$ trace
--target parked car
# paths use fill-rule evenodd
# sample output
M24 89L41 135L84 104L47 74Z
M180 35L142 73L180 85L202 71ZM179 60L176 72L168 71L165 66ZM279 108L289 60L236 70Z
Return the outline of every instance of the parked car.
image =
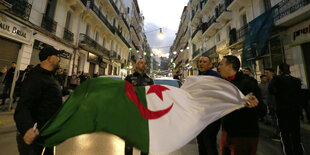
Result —
M120 76L107 75L103 75L98 77L109 78L110 78L118 80L122 80L124 79Z
M181 87L182 83L178 80L170 78L155 78L154 80L154 84L166 85L173 86L179 88Z

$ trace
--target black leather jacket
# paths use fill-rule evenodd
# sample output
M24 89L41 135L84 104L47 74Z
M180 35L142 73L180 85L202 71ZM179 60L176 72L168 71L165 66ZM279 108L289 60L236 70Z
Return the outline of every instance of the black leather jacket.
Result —
M62 104L62 94L60 86L58 82L54 76L54 72L49 71L44 69L38 65L33 69L32 69L27 77L22 84L20 101L19 101L15 111L14 118L18 131L23 135L28 129L33 127L34 123L38 122L38 130L58 111Z
M142 75L137 72L133 72L135 73L129 75L124 79L129 82L135 86L143 86L150 85L154 84L153 80L144 73Z

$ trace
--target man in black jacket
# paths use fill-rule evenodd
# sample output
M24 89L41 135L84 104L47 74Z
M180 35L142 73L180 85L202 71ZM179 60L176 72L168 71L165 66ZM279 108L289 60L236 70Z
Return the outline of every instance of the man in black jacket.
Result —
M146 64L146 60L141 58L141 59L138 60L135 67L136 71L132 74L127 76L125 79L125 80L129 82L135 86L145 86L154 84L152 79L146 75L145 71L147 67ZM132 155L133 153L133 148L130 144L126 143L125 144L125 155ZM141 152L141 155L147 155L147 153Z
M252 93L254 94L247 101L246 107L235 111L225 116L222 120L222 133L220 149L222 155L226 155L231 154L241 155L245 154L248 155L252 155L256 154L258 139L259 130L258 123L258 118L264 116L267 110L266 105L262 102L260 90L257 84L247 76L246 76L241 72L239 72L240 62L238 58L232 55L225 56L218 66L221 77L234 84L245 95Z
M6 65L5 68L4 66L0 72L0 77L6 73L7 71Z
M300 132L300 111L299 109L301 100L301 83L300 79L298 79L290 75L289 65L284 63L279 66L280 71L280 75L273 78L269 85L269 90L271 94L275 95L276 101L276 111L278 118L278 123L280 130L280 134L282 147L284 154L289 155L303 155L303 148L301 143Z
M18 149L21 154L34 155L41 154L43 147L36 144L35 140L39 133L35 126L40 129L58 110L62 104L62 95L60 86L58 82L54 77L56 68L59 68L60 57L58 56L63 52L57 50L50 46L43 48L39 54L39 58L41 63L31 70L27 78L22 84L20 101L19 101L15 111L14 118L18 132L17 135L17 139ZM45 154L53 154L53 148L45 148Z

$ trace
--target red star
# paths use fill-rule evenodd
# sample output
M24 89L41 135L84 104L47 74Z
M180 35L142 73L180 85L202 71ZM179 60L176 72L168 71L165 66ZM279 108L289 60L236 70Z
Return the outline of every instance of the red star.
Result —
M166 90L170 90L168 88L160 85L150 85L150 87L147 93L147 94L154 93L163 101L163 99L162 92Z

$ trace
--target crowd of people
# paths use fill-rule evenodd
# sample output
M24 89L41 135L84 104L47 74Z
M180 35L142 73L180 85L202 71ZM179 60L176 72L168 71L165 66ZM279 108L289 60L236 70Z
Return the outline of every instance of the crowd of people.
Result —
M209 57L201 57L197 63L200 76L213 76L227 80L240 89L244 95L250 95L244 108L237 110L210 124L197 136L199 155L216 155L243 154L252 155L256 154L258 142L259 132L258 121L262 120L267 123L272 124L274 128L274 133L273 137L281 140L282 147L285 154L292 154L296 155L303 154L303 148L301 143L300 130L301 109L306 109L307 119L309 122L309 89L303 89L300 80L290 75L290 66L284 63L279 66L280 74L277 76L272 68L266 68L263 75L260 76L260 83L252 76L251 68L245 68L240 71L240 62L238 58L232 55L228 55L223 57L216 70L211 69L214 67L212 61ZM68 78L67 70L61 69L59 65L60 59L59 55L63 52L52 47L48 46L41 50L39 57L41 63L36 66L29 65L24 71L19 72L16 84L16 91L19 97L18 103L15 111L14 118L18 132L17 135L17 141L20 154L41 154L43 147L33 143L39 134L39 129L56 113L63 103L62 97L66 94L67 89L73 89L91 77L87 73L82 72L74 73ZM135 72L124 79L136 86L144 86L154 84L153 80L145 73L147 67L145 59L138 59L135 68ZM4 89L2 97L2 103L4 104L13 80L16 64L12 63L11 68L4 67L0 72L0 77L5 74L4 83ZM126 143L124 151L126 155L132 155L132 144ZM216 141L218 133L222 129L219 149ZM45 154L53 154L53 148L45 147ZM174 78L179 79L183 76L178 71Z

